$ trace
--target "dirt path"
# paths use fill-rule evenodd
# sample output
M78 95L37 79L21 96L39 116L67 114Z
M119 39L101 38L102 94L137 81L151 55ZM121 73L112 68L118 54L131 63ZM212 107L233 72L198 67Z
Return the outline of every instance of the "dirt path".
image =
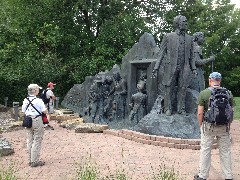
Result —
M76 133L72 130L67 130L60 127L56 124L52 124L55 126L55 130L47 130L46 129L41 154L41 158L47 163L41 167L32 168L28 166L26 144L26 130L21 130L3 133L3 135L12 145L15 151L13 155L1 158L0 164L4 167L6 167L12 164L16 170L16 174L19 179L24 179L28 180L32 179L39 180L65 180L76 179L76 170L79 164L84 163L86 159L90 157L91 161L96 163L102 174L115 174L116 170L124 169L128 176L135 180L144 180L151 177L161 166L174 167L175 171L179 171L181 179L192 180L194 175L198 172L199 151L186 149L183 150L157 146L142 144L118 137L99 133L93 134L84 134ZM240 122L235 120L232 126L232 137L233 141L232 148L232 163L234 178L236 180L240 180ZM212 155L212 163L209 180L222 180L221 171L218 153L218 150L213 150Z

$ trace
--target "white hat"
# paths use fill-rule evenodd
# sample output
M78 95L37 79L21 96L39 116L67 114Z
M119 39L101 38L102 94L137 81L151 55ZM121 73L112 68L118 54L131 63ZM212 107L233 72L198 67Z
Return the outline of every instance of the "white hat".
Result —
M36 84L30 84L27 89L28 91L31 90L38 89L42 89L42 87L41 87Z

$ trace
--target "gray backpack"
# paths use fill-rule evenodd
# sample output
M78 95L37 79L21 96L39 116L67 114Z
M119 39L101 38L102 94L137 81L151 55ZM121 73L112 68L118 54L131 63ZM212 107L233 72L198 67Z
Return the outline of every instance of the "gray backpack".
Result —
M217 125L226 125L232 122L233 118L233 114L232 101L230 93L226 88L207 88L211 90L211 95L209 100L209 104L207 112L204 113L204 120L209 123Z

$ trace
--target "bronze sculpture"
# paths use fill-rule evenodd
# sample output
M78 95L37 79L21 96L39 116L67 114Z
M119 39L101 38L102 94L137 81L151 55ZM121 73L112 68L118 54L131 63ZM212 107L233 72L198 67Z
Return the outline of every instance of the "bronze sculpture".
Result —
M114 99L112 104L113 114L113 119L116 119L121 120L125 118L126 112L126 104L127 88L127 84L126 80L122 78L119 72L115 72L113 73L114 85L112 91L108 94L110 95L114 94Z
M215 60L214 56L211 56L207 59L203 59L203 57L201 45L204 43L205 39L204 34L201 32L197 32L193 34L193 59L195 62L195 63L197 70L197 76L192 78L192 82L190 86L190 88L191 88L198 91L199 92L205 89L204 73L203 66L206 64Z
M129 104L131 111L129 116L129 120L134 124L138 124L138 122L146 115L147 95L142 91L145 91L145 88L141 80L137 85L137 88L138 92L132 95L131 99L131 103Z
M161 65L164 70L164 74L162 78L162 83L165 87L164 100L164 111L166 115L171 115L173 110L172 105L172 98L174 91L176 85L177 87L177 113L182 114L186 114L185 107L186 88L187 88L189 84L189 80L190 70L196 75L196 68L195 63L192 58L192 37L186 33L187 27L187 20L185 16L180 15L175 17L173 23L175 27L175 32L167 33L163 38L160 48L160 54L153 70L153 76L156 76L160 66Z

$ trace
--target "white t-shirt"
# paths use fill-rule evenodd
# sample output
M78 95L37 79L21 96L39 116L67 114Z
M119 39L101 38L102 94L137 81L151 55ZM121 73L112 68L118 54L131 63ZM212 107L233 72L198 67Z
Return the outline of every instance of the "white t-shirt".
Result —
M22 108L22 112L26 113L25 114L25 115L30 116L36 116L40 115L32 106L33 105L37 110L41 113L46 110L46 108L42 100L43 99L37 98L35 97L37 96L28 96L28 98L31 102L32 100L32 105L30 104L29 107L28 104L31 103L25 98L23 102ZM27 109L27 105L28 107ZM35 98L37 99L34 99Z

